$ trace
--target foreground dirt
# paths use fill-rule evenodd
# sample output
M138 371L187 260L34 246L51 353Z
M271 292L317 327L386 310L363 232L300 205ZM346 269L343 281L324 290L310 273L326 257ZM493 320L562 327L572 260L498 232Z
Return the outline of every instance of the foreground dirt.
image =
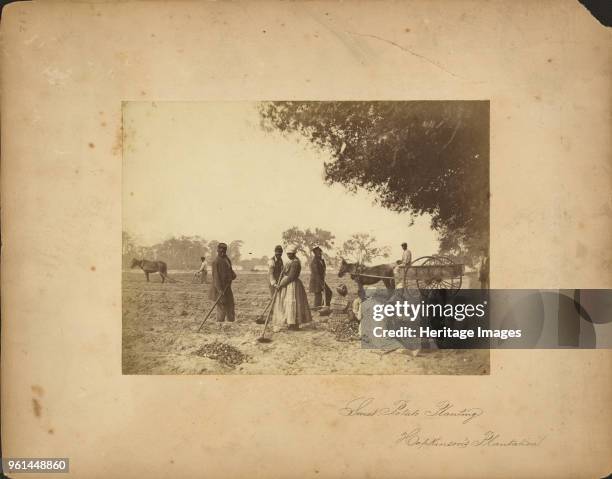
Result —
M191 273L169 273L178 282L161 284L159 275L151 275L151 283L146 283L143 272L123 272L123 352L122 365L124 374L411 374L480 375L489 373L489 352L485 350L431 350L414 358L402 350L386 354L361 348L359 341L339 342L313 311L315 322L295 332L268 333L272 340L269 344L257 342L263 328L254 322L270 300L265 275L239 272L233 288L236 304L236 322L220 325L215 322L214 312L198 334L197 329L213 303L207 297L209 285L191 284ZM221 359L201 356L216 341L235 349L246 356L241 364L229 364ZM340 278L329 276L328 283L333 290L340 282ZM346 284L353 295L357 292L354 285L349 279ZM307 286L308 275L301 279Z

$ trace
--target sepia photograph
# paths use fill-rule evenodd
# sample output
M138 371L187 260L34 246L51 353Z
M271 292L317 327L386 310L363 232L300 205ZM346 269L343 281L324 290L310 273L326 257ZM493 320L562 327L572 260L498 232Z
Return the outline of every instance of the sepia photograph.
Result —
M122 369L124 374L425 374L474 375L489 374L489 350L450 350L433 340L405 342L383 349L363 347L366 302L403 298L422 299L435 290L489 289L489 101L351 101L153 102L123 102L122 245Z
M357 478L591 479L608 477L612 469L612 417L605 409L612 401L612 167L610 66L612 33L583 1L335 1L78 1L8 2L0 18L1 220L1 472L7 476L140 479L182 478Z

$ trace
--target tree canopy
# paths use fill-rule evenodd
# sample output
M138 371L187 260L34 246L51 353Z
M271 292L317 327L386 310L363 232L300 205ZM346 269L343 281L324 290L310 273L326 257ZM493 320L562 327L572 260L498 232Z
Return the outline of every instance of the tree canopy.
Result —
M375 237L365 233L356 233L343 243L342 247L339 249L338 254L342 258L354 260L363 264L369 263L374 259L378 257L386 258L390 255L389 247L377 245Z
M489 103L484 101L451 101L309 102L263 102L260 107L261 125L267 131L278 131L287 135L296 134L318 148L326 151L331 158L324 163L324 177L327 184L340 183L351 191L362 189L375 193L379 203L390 210L409 213L413 216L427 214L431 216L431 225L440 235L442 249L449 251L464 249L475 250L488 244L489 214Z
M309 228L302 230L295 226L282 233L282 241L285 247L289 245L295 246L298 253L300 253L310 261L313 257L312 248L317 245L321 247L324 257L329 258L328 252L333 248L335 236L331 232L318 228L312 230Z

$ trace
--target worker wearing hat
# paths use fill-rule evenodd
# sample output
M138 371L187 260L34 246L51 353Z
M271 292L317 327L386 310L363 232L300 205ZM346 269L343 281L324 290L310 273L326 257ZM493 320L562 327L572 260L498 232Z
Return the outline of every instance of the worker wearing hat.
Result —
M274 249L274 254L272 258L268 260L268 275L267 279L270 292L270 296L273 298L276 291L276 286L282 273L284 264L282 258L283 249L281 245L276 245ZM258 316L255 323L261 324L265 323L264 316Z
M325 281L326 268L326 264L322 254L321 248L317 245L312 247L313 257L310 264L310 269L311 273L309 285L309 289L311 293L314 293L314 306L317 307L323 306L323 292L325 292L325 306L329 307L331 302L332 294L331 290Z
M479 280L481 285L481 289L489 289L489 258L487 248L483 247L480 249L481 257L479 271Z
M207 281L207 265L206 260L204 256L200 256L201 264L199 270L198 270L200 282L202 283L206 283Z
M283 262L282 258L283 250L282 246L278 245L274 247L274 256L269 260L268 264L268 268L269 276L268 276L270 292L271 296L275 293L275 285L276 285L283 269Z
M410 267L411 262L412 254L408 247L407 243L404 241L401 245L403 251L402 256L401 264L406 268Z
M231 287L232 281L237 277L233 270L231 261L227 255L227 244L223 243L219 243L217 247L217 255L211 264L212 276L212 285L209 291L209 300L217 301L216 314L217 321L221 323L225 321L233 322L235 318L235 306L233 293Z
M394 275L396 278L400 278L398 282L396 279L396 288L402 289L406 287L407 273L411 265L412 259L412 254L408 247L407 242L401 243L401 247L403 251L401 260L397 260L396 263L397 266L394 269Z

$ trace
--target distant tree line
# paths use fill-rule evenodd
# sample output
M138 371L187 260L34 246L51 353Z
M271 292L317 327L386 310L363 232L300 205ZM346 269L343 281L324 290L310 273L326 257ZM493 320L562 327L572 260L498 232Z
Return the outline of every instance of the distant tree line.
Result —
M122 236L122 268L129 268L133 258L144 258L154 260L161 260L167 263L170 269L180 269L193 270L198 268L200 264L200 257L204 256L210 260L215 256L219 241L215 240L208 241L200 236L187 236L173 237L151 246L145 246L139 245L133 235L123 231ZM235 240L228 243L228 255L234 264L241 264L241 248L243 244L243 240ZM258 261L266 264L267 256Z
M299 255L309 263L313 256L312 248L317 245L322 249L326 260L331 267L336 267L341 258L351 261L367 264L378 258L388 258L390 253L389 248L378 245L375 237L366 233L355 233L339 247L334 245L335 236L329 231L318 228L309 228L303 229L295 226L282 233L280 243L285 247L292 245L296 246ZM124 231L123 235L122 262L123 268L130 268L132 258L142 258L165 261L170 269L196 270L199 266L201 256L205 256L210 261L215 257L219 240L207 240L200 236L187 236L173 237L151 246L140 246L134 236ZM235 240L228 243L228 255L234 265L238 265L247 270L252 270L267 265L269 257L265 255L259 258L253 258L243 259L241 249L243 245L243 240Z

